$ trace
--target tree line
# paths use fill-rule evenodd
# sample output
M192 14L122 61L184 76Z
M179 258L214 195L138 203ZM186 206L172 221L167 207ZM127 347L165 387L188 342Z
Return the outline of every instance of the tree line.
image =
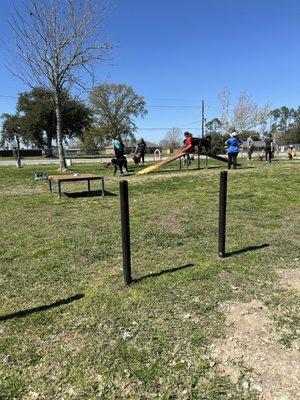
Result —
M300 106L296 109L283 106L280 108L272 109L269 103L260 106L255 102L250 94L246 92L241 93L235 105L232 105L230 91L225 89L219 94L220 110L219 115L205 122L205 134L209 134L212 139L212 148L218 152L222 152L224 148L224 136L232 131L237 131L240 138L245 140L251 135L254 140L264 139L268 133L272 133L278 145L300 143ZM164 147L173 150L180 147L182 143L183 133L181 129L174 127L166 133L165 138L159 143Z
M84 147L93 148L101 147L110 140L121 134L133 138L136 127L134 118L139 116L143 117L147 112L144 99L135 92L131 87L124 84L104 84L96 87L90 92L89 105L77 98L72 98L66 90L61 93L61 137L66 144L69 139L79 139ZM0 144L2 146L8 145L17 146L22 142L24 145L44 149L47 155L52 156L53 143L57 138L57 118L53 96L53 92L43 87L36 87L29 92L19 93L15 114L2 114L3 121Z

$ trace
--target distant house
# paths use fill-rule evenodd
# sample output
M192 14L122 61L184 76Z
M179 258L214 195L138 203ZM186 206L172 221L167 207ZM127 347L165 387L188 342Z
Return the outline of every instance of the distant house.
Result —
M137 141L130 140L126 140L125 143L125 153L128 154L133 153L135 150L137 145ZM158 144L150 142L146 140L145 141L147 147L146 150L146 154L153 154L156 149L159 149L161 152L161 146L158 145ZM111 144L105 147L105 154L109 155L113 155L114 153L114 148L113 144Z

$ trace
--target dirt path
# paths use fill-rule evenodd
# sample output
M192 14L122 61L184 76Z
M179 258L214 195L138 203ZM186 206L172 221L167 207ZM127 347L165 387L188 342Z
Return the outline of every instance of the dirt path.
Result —
M292 348L286 348L280 343L281 335L275 323L271 318L270 311L260 300L254 300L248 303L227 303L220 305L225 314L226 328L226 339L219 340L212 344L211 353L211 358L217 362L217 367L224 374L229 376L232 382L238 385L243 391L256 390L259 399L268 400L293 400L300 399L300 355L298 343ZM282 285L300 294L300 269L284 270L279 273L280 281Z

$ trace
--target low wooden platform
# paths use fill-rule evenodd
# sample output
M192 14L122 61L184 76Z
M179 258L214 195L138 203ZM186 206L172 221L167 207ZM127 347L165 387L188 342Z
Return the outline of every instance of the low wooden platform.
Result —
M102 196L106 195L105 194L104 187L104 177L99 175L93 174L81 174L75 175L68 174L64 175L50 175L48 178L49 191L52 193L52 183L57 183L59 196L61 199L61 191L62 183L65 182L70 182L87 181L88 185L88 190L90 193L90 181L94 181L96 180L100 181L100 188L102 192Z

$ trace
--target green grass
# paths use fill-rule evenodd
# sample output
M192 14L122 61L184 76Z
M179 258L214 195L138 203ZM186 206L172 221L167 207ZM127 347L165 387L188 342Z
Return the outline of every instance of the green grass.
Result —
M0 213L1 217L0 256L0 317L46 305L83 293L83 298L57 306L0 321L0 399L208 399L255 399L255 393L244 393L218 374L216 367L210 367L208 349L213 340L224 335L224 317L217 304L226 300L249 301L256 297L269 305L279 329L285 327L282 343L289 346L296 334L298 297L277 285L276 269L295 268L300 264L295 258L299 251L299 163L285 162L243 164L242 170L230 171L228 183L227 252L236 252L249 246L270 245L257 250L234 254L221 260L217 256L219 172L224 165L210 161L208 170L177 171L178 163L165 167L176 171L140 176L128 176L130 198L132 257L133 278L139 280L129 288L123 286L119 196L66 198L59 200L58 194L48 194L46 182L34 183L33 175L38 169L55 175L57 166L27 166L20 170L10 167L0 167ZM106 176L106 190L118 194L119 178L96 163L74 166L78 172L99 172ZM68 184L62 187L67 192L84 190L84 183ZM289 224L287 218L292 218L294 224Z

